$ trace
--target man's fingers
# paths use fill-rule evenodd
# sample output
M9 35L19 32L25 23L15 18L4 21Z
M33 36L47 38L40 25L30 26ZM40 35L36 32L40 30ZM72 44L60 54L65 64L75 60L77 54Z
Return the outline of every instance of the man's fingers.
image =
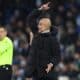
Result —
M51 2L49 2L45 4L48 6Z
M49 5L51 2L48 2L42 5L41 6L39 9L40 10L48 10L50 8Z
M49 69L46 69L46 72L49 73Z
M42 5L44 7L48 7L48 5L52 2L49 2Z

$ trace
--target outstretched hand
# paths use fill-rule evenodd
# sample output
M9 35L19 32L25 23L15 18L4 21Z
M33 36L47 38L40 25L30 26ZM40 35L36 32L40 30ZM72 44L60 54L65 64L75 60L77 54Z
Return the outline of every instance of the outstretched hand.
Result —
M42 5L41 6L39 9L40 10L49 10L50 9L49 4L52 2L48 2Z

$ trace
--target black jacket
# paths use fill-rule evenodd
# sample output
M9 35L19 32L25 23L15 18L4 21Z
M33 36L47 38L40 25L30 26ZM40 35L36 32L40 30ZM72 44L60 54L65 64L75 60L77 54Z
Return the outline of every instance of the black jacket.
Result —
M28 68L28 72L30 72L26 75L30 76L33 75L34 71L35 73L35 75L39 77L42 77L46 75L46 73L45 69L47 68L47 64L51 63L55 66L54 67L59 63L60 59L60 51L59 44L56 39L57 38L55 38L50 34L52 33L42 33L40 34L36 37L34 38L32 44L29 57Z

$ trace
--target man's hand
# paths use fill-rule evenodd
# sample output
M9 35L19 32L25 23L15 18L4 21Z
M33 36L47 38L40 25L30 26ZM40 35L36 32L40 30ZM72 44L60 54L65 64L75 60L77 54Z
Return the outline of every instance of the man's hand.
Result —
M49 73L51 70L53 66L52 62L51 64L50 62L47 66L46 72Z
M50 2L46 3L42 5L41 6L39 9L40 10L49 10L51 8L49 6Z

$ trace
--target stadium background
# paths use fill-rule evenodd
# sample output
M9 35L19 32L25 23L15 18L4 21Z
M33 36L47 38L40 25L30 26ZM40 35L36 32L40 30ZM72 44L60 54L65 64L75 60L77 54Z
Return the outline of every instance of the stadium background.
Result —
M53 19L54 22L53 23L55 30L53 31L54 37L55 35L60 43L61 55L61 60L58 66L57 65L53 74L53 76L57 77L60 76L66 76L70 78L70 80L80 80L80 9L80 0L51 0L52 1L52 5L51 6L53 10L53 13L50 14L54 14ZM13 69L13 73L12 80L24 80L24 75L26 71L25 71L27 67L26 68L27 63L27 59L29 47L29 31L27 29L27 17L30 12L38 7L42 4L50 0L0 0L0 24L2 24L6 27L8 28L8 36L13 40L14 48L14 52Z

